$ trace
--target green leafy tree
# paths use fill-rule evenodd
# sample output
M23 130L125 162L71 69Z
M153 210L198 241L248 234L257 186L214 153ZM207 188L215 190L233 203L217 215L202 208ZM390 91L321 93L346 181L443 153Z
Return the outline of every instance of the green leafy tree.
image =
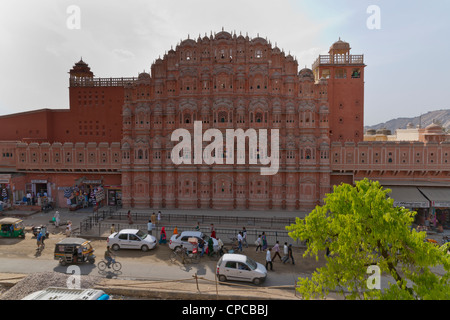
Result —
M382 188L379 183L366 179L356 183L354 187L345 183L334 187L334 192L327 195L323 206L318 206L304 219L297 218L295 223L287 227L290 236L295 240L307 241L307 249L304 256L311 255L317 258L324 253L326 260L325 266L317 269L310 278L299 278L297 289L304 299L324 298L332 291L337 292L347 299L386 299L390 300L409 299L450 299L450 283L449 278L450 260L446 248L437 246L426 241L426 232L417 232L412 226L415 213L401 207L393 207L393 199L387 197L391 190ZM389 275L396 281L390 281L388 288L368 290L368 281L371 275L368 271L368 266L377 266L383 275ZM441 275L433 272L432 267L442 268Z

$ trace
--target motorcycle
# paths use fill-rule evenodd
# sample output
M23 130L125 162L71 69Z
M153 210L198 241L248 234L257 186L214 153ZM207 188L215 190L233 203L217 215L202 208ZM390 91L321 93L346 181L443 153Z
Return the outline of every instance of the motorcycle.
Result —
M40 233L43 226L43 225L40 226L35 226L37 227L33 226L32 228L32 232L35 238ZM47 230L45 235L44 235L47 240L49 237L49 233Z
M443 236L442 243L443 245L450 242L450 236Z
M53 210L54 209L51 203L47 203L43 205L42 204L41 211L42 211L46 213Z

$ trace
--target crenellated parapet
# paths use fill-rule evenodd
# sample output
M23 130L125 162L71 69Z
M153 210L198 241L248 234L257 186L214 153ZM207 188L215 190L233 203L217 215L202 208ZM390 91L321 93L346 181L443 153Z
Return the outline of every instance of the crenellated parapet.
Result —
M435 142L403 141L367 141L358 143L350 142L343 143L334 141L331 145L331 157L330 161L332 170L338 172L367 172L380 171L385 173L391 171L395 172L404 171L412 173L419 173L424 175L431 172L439 174L445 171L450 172L450 142L443 142L439 143Z
M51 144L49 143L36 143L14 142L13 155L15 170L18 172L65 172L116 172L120 169L122 156L120 143L73 143L69 142L63 143L56 142ZM0 142L0 149L6 147L6 142ZM4 163L0 166L3 167Z

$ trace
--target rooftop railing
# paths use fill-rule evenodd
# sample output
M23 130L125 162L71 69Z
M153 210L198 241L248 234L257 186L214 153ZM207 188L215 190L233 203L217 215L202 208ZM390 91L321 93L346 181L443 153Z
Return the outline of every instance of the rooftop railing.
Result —
M135 82L138 79L134 77L126 78L120 78L70 78L70 87L118 87L125 86L126 84Z
M320 65L329 64L352 64L359 65L364 63L364 55L319 55L319 56L313 65L313 69L314 69Z

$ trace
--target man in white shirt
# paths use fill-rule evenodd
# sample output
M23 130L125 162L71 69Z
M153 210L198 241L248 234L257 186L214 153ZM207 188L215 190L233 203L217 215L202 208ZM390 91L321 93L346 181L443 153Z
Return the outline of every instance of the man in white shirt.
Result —
M31 193L27 193L27 197L26 195L27 199L27 205L31 205L31 200L32 196Z
M288 259L288 246L286 241L283 248L283 251L284 255L282 259L283 263L285 263Z
M239 232L237 236L238 242L238 250L242 252L243 251L242 247L242 243L243 239L242 232Z
M147 225L148 233L150 235L152 235L153 224L150 218Z
M266 252L266 269L269 270L268 267L270 264L270 270L273 271L273 265L271 257L271 248L268 248Z

